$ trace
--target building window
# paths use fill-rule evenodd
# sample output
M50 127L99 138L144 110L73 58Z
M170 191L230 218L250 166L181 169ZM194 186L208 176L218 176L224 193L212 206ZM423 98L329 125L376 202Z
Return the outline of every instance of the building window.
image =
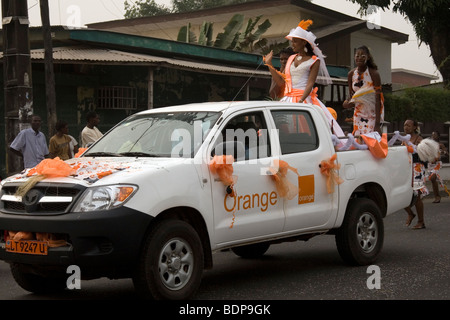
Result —
M113 86L111 87L101 87L98 89L97 108L100 109L123 110L137 110L137 89L130 87L123 87Z

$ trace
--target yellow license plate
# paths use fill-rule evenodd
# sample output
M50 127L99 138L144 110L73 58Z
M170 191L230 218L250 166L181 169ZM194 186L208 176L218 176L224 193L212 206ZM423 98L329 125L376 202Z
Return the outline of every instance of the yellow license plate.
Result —
M48 251L48 243L46 242L30 240L19 240L21 241L13 240L7 240L5 248L7 252L26 254L35 255L47 255Z

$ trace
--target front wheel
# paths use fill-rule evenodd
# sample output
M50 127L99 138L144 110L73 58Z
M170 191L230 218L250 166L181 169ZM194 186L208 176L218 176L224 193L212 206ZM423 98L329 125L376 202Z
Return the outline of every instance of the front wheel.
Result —
M381 251L384 239L384 228L382 216L380 210L377 206L374 201L364 198L356 198L349 201L345 217L342 225L338 230L336 234L336 243L339 254L344 261L352 265L368 265L374 262Z
M27 270L26 266L18 263L10 263L10 269L14 279L19 286L25 290L33 293L40 294L45 294L58 292L63 291L66 287L66 278L64 274L57 273L52 276L44 276L33 273Z
M141 256L136 275L133 277L133 282L138 292L147 298L175 300L180 300L189 299L196 291L200 285L204 262L204 258L201 240L193 227L184 221L174 220L167 220L160 223L151 231L147 237Z

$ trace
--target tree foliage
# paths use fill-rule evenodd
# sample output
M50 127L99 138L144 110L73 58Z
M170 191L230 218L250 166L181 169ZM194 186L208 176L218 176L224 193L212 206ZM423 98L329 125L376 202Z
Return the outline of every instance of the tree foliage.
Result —
M403 121L409 118L412 118L422 122L429 121L444 122L450 119L450 90L444 90L436 88L408 88L404 90L402 95L387 94L385 97L385 120L390 122L397 121Z
M172 10L166 6L157 4L154 0L141 0L139 1L134 1L132 5L128 1L124 1L125 11L124 17L128 19L141 17L152 16L162 15L167 14L171 14Z
M428 45L434 62L443 77L445 88L450 89L450 39L449 35L450 25L450 6L448 0L355 0L347 0L360 5L360 13L364 15L373 10L374 6L383 10L392 8L392 10L408 18L411 23L420 42Z
M204 22L200 28L200 32L198 38L196 35L191 29L190 23L180 29L177 40L179 41L198 44L208 46L213 46L218 48L238 51L255 53L256 52L267 53L273 48L268 46L267 45L267 39L262 36L272 25L268 19L259 24L258 24L263 16L258 16L253 19L249 19L245 25L245 16L241 14L235 14L224 28L223 32L219 33L214 41L212 38L213 30L213 23L209 22ZM287 47L288 43L283 43L283 47Z
M154 0L134 0L131 5L129 1L125 1L125 18L134 18L150 16L154 16L166 14L188 12L217 7L249 2L255 0L171 0L172 5L169 7L157 4Z

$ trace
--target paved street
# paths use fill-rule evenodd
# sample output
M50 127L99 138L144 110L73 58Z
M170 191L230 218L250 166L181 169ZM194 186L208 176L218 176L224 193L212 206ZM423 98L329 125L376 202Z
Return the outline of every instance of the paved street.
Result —
M447 195L439 204L431 204L432 198L425 199L425 219L427 228L423 230L413 230L404 226L407 213L400 211L385 219L385 240L383 252L377 263L381 273L381 289L368 289L367 280L372 273L367 273L367 267L351 267L344 265L337 252L333 236L322 236L314 238L307 242L296 242L273 245L263 258L252 260L241 259L230 252L215 253L214 259L215 267L205 272L200 290L194 300L346 300L450 300L450 227L450 199ZM0 300L34 300L38 299L53 300L132 300L137 298L130 280L111 280L103 279L81 282L81 290L66 291L57 296L38 296L28 293L17 286L11 276L8 267L4 262L0 262Z

